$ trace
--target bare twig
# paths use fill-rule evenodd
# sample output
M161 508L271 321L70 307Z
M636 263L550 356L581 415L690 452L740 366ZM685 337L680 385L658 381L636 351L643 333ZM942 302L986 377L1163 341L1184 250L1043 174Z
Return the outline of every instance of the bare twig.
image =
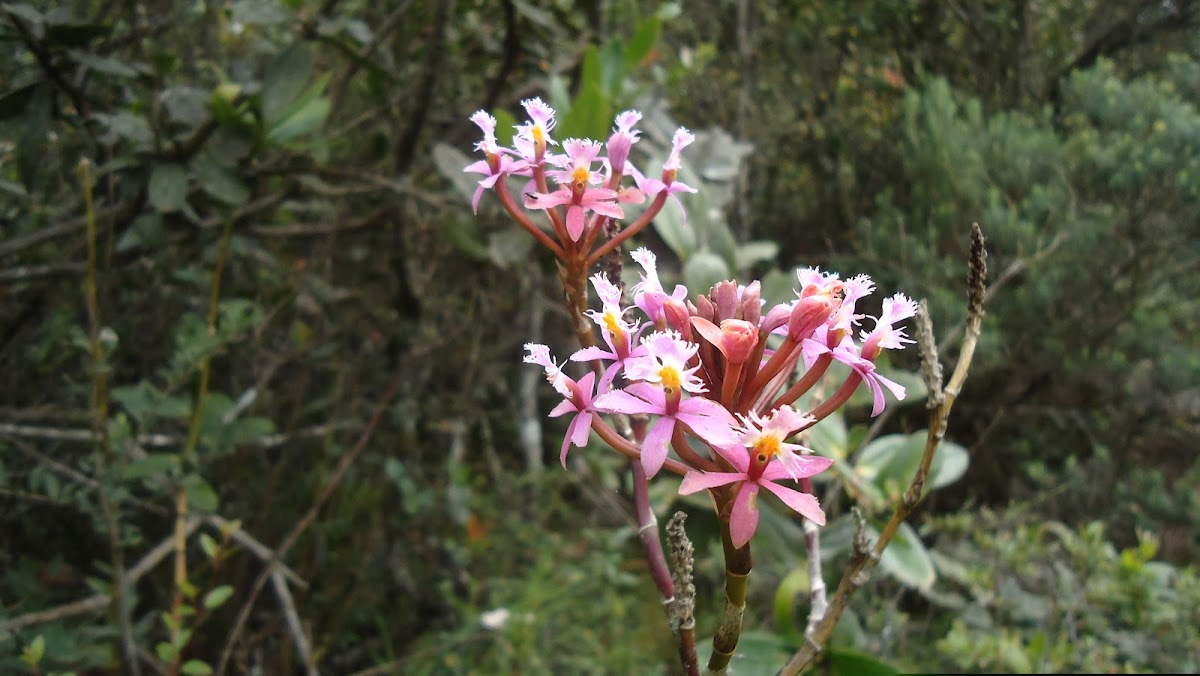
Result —
M5 437L88 443L94 443L98 437L93 430L29 425L0 422L0 437ZM266 435L244 442L246 446L262 449L275 448L297 439L327 436L331 432L350 428L355 424L351 421L336 421L334 422L301 429L291 433L279 433ZM145 434L137 436L137 446L156 448L165 448L178 447L185 443L185 439L176 436L160 434Z
M298 655L305 667L305 673L309 676L315 676L318 672L314 663L310 643L302 625L286 583L279 571L275 570L270 576L274 590L283 608L285 618Z
M964 338L957 363L948 383L941 392L942 403L930 409L930 421L925 448L914 478L900 501L896 504L891 518L870 550L856 546L826 614L814 628L803 646L779 672L780 676L794 676L810 668L830 637L852 594L868 580L884 550L921 499L925 482L936 451L945 433L948 416L966 378L981 329L985 296L986 260L985 240L978 224L973 224L971 231L971 248L968 281L968 316ZM922 348L922 353L932 353L932 348ZM931 392L931 397L938 397L937 393Z
M321 509L340 484L349 468L366 447L386 410L398 393L400 384L404 381L405 373L401 372L396 374L378 403L355 445L342 457L326 485L318 495L309 510L294 526L275 551L272 562L281 561L300 536L313 522ZM222 651L216 671L218 675L224 674L230 659L259 594L274 569L269 564L258 576L231 629Z
M27 627L70 618L76 616L101 611L113 604L113 594L97 594L87 598L45 610L29 613L5 620L0 620L0 634L7 632L18 631ZM152 569L173 551L173 535L161 542L126 572L125 583L130 586ZM189 526L193 529L199 525L198 521Z
M351 56L350 60L341 76L335 80L334 86L329 98L331 102L329 120L333 119L335 113L340 110L347 86L358 70L361 64L370 62L379 46L400 26L400 21L411 5L413 0L402 0L399 4L375 31L370 41L364 46L362 50Z

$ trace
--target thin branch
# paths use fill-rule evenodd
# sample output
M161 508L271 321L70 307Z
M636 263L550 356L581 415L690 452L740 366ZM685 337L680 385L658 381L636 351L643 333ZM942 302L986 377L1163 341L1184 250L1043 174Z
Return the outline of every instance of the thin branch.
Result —
M326 485L305 515L294 526L275 551L272 562L281 561L302 534L313 522L321 509L340 484L349 468L366 447L386 410L390 406L406 376L403 371L395 375L377 405L354 447L343 456ZM268 565L258 576L231 629L221 654L216 672L219 676L224 674L234 649L247 622L258 596L273 570L272 565Z
M86 598L49 609L29 613L5 620L0 620L0 633L15 632L31 626L62 620L81 615L102 611L113 603L113 594L97 594ZM126 572L125 581L130 586L152 569L173 551L173 536L168 536ZM195 522L191 527L196 528L200 522Z
M940 393L941 404L930 408L930 421L925 448L914 477L901 500L896 504L891 518L869 552L856 547L826 614L812 630L805 643L779 672L780 676L794 676L812 667L816 658L828 641L852 594L869 579L883 552L897 531L921 500L925 482L936 451L944 436L949 414L966 378L981 330L986 289L986 252L983 234L977 223L972 225L971 248L968 282L968 317L965 334L957 363L948 383ZM932 353L932 348L925 348L922 353ZM937 397L939 393L931 393L931 397Z
M413 0L402 0L396 8L383 22L375 32L370 41L359 51L350 55L350 61L341 76L335 80L334 87L329 98L331 102L330 112L326 120L332 120L336 111L340 110L346 89L361 65L370 61L379 47L400 25L400 21L411 5Z
M93 430L53 427L0 422L0 437L5 437L88 443L94 443L98 437ZM331 432L348 429L358 424L352 421L337 421L329 423L301 429L291 433L278 433L266 435L244 442L245 446L266 450L278 447L298 439L327 436ZM141 434L136 440L138 446L154 448L167 448L178 447L185 443L185 439L176 436L161 434Z
M274 590L283 608L285 618L298 655L305 667L305 671L308 676L316 676L318 672L314 663L310 643L302 626L286 582L277 569L270 576Z

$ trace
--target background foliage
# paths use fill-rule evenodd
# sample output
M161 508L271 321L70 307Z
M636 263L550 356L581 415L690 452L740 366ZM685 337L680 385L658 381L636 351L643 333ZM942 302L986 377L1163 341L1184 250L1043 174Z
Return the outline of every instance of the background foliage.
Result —
M677 665L633 535L620 462L596 450L566 473L554 467L559 434L537 375L519 364L524 341L571 345L555 277L547 262L487 199L474 218L462 159L477 139L467 115L483 107L511 126L521 99L541 94L561 111L560 132L603 136L614 112L635 106L647 113L641 163L659 161L676 123L700 132L680 178L700 187L685 228L666 211L646 240L675 277L697 288L726 276L764 276L766 293L786 294L796 264L872 274L881 286L929 299L943 349L953 354L961 319L967 224L977 220L988 234L994 285L978 359L952 420L939 485L896 543L895 559L854 602L830 658L833 668L991 671L1194 671L1198 603L1200 396L1200 228L1200 4L1192 2L858 2L556 3L382 0L179 2L0 3L0 486L0 670L46 673L111 668L122 630L144 648L144 668L171 664L198 674L228 658L229 669L288 673L308 656L325 671L608 673ZM814 446L840 460L822 489L832 516L882 501L906 472L904 440L924 423L920 406L903 406L871 425L861 407L814 430ZM807 610L799 526L768 510L751 591L742 670L775 669L795 644ZM656 507L686 510L698 554L699 630L711 629L720 594L719 546L706 504L674 498L671 482L659 482ZM169 556L177 494L189 504L188 585L181 627L162 617L178 602ZM835 577L851 531L843 518L826 530L826 578ZM290 594L254 586L273 550L283 550ZM125 625L105 600L119 577L131 578ZM88 265L88 186L95 209L95 265ZM94 275L95 307L83 291Z

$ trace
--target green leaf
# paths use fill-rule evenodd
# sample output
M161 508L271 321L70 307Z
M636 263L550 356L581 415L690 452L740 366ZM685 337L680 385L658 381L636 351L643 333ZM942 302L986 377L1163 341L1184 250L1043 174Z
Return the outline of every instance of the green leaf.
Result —
M159 212L168 213L176 211L183 207L186 203L188 183L188 173L181 165L172 163L155 166L150 176L148 188L150 204Z
M697 252L688 259L684 265L682 273L685 285L695 293L706 293L715 283L731 278L731 272L728 268L724 259L707 249Z
M219 499L213 487L199 475L191 474L182 479L189 505L198 512L210 513L215 512L219 504Z
M605 91L604 86L602 70L603 70L599 51L596 45L589 45L586 49L582 60L579 83L579 91L588 86L594 86L600 89L601 92Z
M920 589L928 589L936 579L936 569L926 548L915 531L906 523L902 523L891 541L885 549L880 559L880 568L905 585ZM879 533L875 532L877 538Z
M43 636L39 634L22 651L21 656L21 660L32 669L36 670L45 652L45 641Z
M437 143L432 150L432 156L435 166L441 174L449 180L457 193L463 197L464 203L470 204L478 182L483 175L465 172L464 168L480 157L474 158L469 157L459 149L445 143Z
M794 567L780 582L776 590L774 598L774 613L776 624L783 636L794 645L798 642L803 640L803 636L796 626L797 600L801 594L806 594L810 589L807 565L800 565Z
M638 25L625 50L625 63L630 64L635 67L641 66L653 50L659 38L661 31L662 20L656 16L651 16Z
M697 238L696 229L687 225L684 220L683 211L669 199L667 203L653 221L653 227L680 260L687 260L697 248L699 244ZM702 293L700 289L693 288L694 293Z
M49 85L44 84L38 87L25 107L25 113L20 134L17 140L15 152L18 174L23 184L29 192L33 192L45 165L45 153L49 129L51 97Z
M910 435L896 434L879 437L865 447L859 455L855 469L863 478L875 483L888 498L894 500L906 489L914 477L924 451L925 438L922 433Z
M199 126L208 120L208 94L202 89L198 87L185 85L173 85L165 88L159 96L160 101L172 120L178 123L192 127Z
M502 147L512 145L512 140L515 135L516 119L507 110L502 109L495 111L494 116L497 122L496 129L496 135L498 144Z
M844 418L839 411L828 416L808 430L810 446L816 451L823 455L839 460L844 460L849 452L848 443L848 433L845 423Z
M0 96L0 122L16 117L24 112L28 104L37 90L40 82L34 82L9 90Z
M523 228L507 228L491 234L488 238L488 253L490 260L502 269L507 269L513 264L529 261L529 253L535 241Z
M735 254L735 268L739 271L745 271L755 264L764 261L772 261L778 254L779 246L776 242L758 240L745 243L736 247Z
M474 219L457 218L452 216L447 217L440 230L458 251L477 261L485 261L489 260L491 253L485 244Z
M751 630L742 632L739 638L736 651L730 662L728 672L732 674L775 674L790 658L793 650L784 638L768 632ZM701 665L706 664L712 652L712 640L709 636L698 646L697 653Z
M581 84L578 93L569 110L562 118L561 129L556 128L556 138L587 138L606 137L613 120L612 100L603 92L601 84L597 81L591 81L584 79Z
M181 666L181 673L190 676L206 676L213 673L212 668L206 663L200 660L193 659L186 662Z
M225 603L233 594L234 590L231 585L222 585L215 588L205 595L203 602L204 607L211 610L219 607Z
M624 47L619 40L613 40L608 43L601 55L601 63L600 83L603 92L607 95L610 100L615 100L621 95L624 83L625 65Z
M191 167L202 189L214 198L230 206L238 206L245 203L250 198L250 191L237 175L232 168L222 165L210 153L203 153L196 156L191 163Z
M122 78L133 78L139 76L139 70L123 62L111 58L89 53L82 50L72 50L71 55L78 63L95 72Z
M898 676L900 672L895 668L868 655L854 651L843 649L831 649L829 655L829 664L830 672L835 676Z
M284 113L305 88L313 72L314 54L312 47L306 43L298 43L290 46L278 54L268 66L260 93L260 103L263 117L269 127L274 127L282 118Z
M134 480L157 476L164 474L177 465L177 457L173 454L150 454L145 457L125 465L123 475L126 480Z
M969 452L959 444L942 440L937 450L930 469L929 479L926 483L926 490L940 488L956 481L964 474L969 464Z
M785 272L777 269L771 269L763 277L761 281L761 295L768 308L780 303L793 301L797 298L793 289L798 285L794 272L790 270Z
M201 548L210 559L215 559L219 553L219 546L213 538L206 533L202 533L199 539Z
M318 129L323 123L330 110L330 102L328 98L320 97L309 101L272 127L268 133L265 140L270 144L281 145L291 140L311 133Z

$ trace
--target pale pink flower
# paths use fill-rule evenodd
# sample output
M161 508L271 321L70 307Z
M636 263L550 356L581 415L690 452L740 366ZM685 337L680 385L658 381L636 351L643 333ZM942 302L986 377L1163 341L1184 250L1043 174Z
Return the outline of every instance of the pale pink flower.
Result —
M564 398L550 413L549 417L556 417L571 413L575 414L568 426L560 452L560 461L564 468L568 450L571 444L580 447L586 446L589 437L593 410L593 386L595 379L595 373L590 371L577 382L566 375L552 358L548 347L542 344L530 343L524 346L529 353L524 358L525 362L539 365L544 367L548 380Z
M615 119L616 127L606 144L607 158L611 171L617 174L625 173L626 163L633 144L639 140L640 132L632 128L640 120L641 115L639 111L630 110L619 114Z
M495 135L496 119L481 109L469 118L484 131L484 139L476 145L476 149L484 151L486 158L471 164L465 168L464 172L485 174L485 178L479 181L472 199L473 212L477 213L478 205L483 193L494 186L504 175L529 173L528 163L523 160L515 160L509 156L498 146Z
M629 323L623 318L629 308L620 308L621 290L613 284L600 272L591 277L592 283L602 303L602 311L588 310L587 314L599 326L603 338L609 349L593 346L579 350L571 356L572 361L608 360L612 362L606 369L597 388L600 393L608 391L617 373L623 368L628 359L646 354L646 347L639 344L635 346L634 342L641 329L640 322Z
M546 175L555 179L561 188L549 193L530 193L525 196L524 205L531 209L547 209L564 205L568 206L566 224L567 232L572 241L577 241L584 231L586 213L590 211L612 218L622 218L624 214L622 209L616 202L619 196L616 191L606 188L592 188L588 185L600 182L602 178L590 168L599 153L600 145L597 141L570 139L563 143L565 154L547 159L557 166L565 166L569 169L548 171Z
M614 390L596 397L593 407L599 411L629 414L647 414L659 416L648 432L642 444L641 460L647 476L653 476L660 470L668 455L668 446L677 423L684 423L698 436L713 445L728 444L733 438L732 427L735 421L726 409L714 401L700 397L692 397L680 400L672 406L662 387L649 383L634 383L623 390Z
M865 330L861 335L863 342L862 354L865 358L874 359L882 348L893 349L903 349L904 345L916 342L908 338L903 328L894 327L897 322L913 317L917 311L917 303L903 294L898 293L884 300L879 318L875 320L875 329L868 334Z
M682 192L696 193L696 189L676 180L681 163L680 154L683 148L695 141L695 136L686 129L681 127L674 133L672 150L663 166L662 180L645 177L631 165L629 173L633 176L639 190L647 197L652 199L661 192L666 191L680 208L686 223L686 212L675 193Z
M883 410L885 402L883 391L885 387L899 400L904 400L906 391L903 386L879 374L873 361L862 356L859 349L848 334L841 332L842 338L836 345L829 345L830 333L829 325L818 327L810 339L803 340L802 348L806 367L810 367L819 355L829 353L834 359L847 365L860 375L872 394L873 400L872 416L878 416Z
M687 297L687 289L682 285L676 285L670 297L666 294L659 279L656 267L656 256L648 249L643 247L635 250L631 253L631 257L642 267L644 272L640 274L641 281L633 287L635 304L656 324L664 319L663 308L665 301L669 298L680 301Z
M825 525L825 516L816 498L810 494L779 485L775 482L787 479L801 479L820 473L832 464L832 459L814 455L795 455L787 467L783 462L773 462L784 451L779 431L796 422L793 411L778 422L769 419L756 431L757 423L752 419L742 430L742 439L756 438L753 449L742 445L716 446L716 450L735 468L736 472L709 472L691 471L685 477L679 489L680 494L684 495L739 482L730 515L730 534L733 545L739 548L747 545L756 530L759 518L757 500L759 489L764 488L777 496L790 508L818 525Z
M614 390L595 397L594 408L600 411L630 414L649 414L659 416L648 432L642 444L642 464L648 476L655 475L666 460L669 444L677 422L687 425L697 436L711 444L728 444L735 439L732 428L736 421L726 409L714 401L700 397L682 398L683 391L695 393L706 391L704 385L694 373L700 366L688 368L687 363L699 347L681 340L676 333L660 332L643 340L647 355L628 359L625 368L625 378L636 382L622 390Z
M547 145L558 145L549 135L556 123L554 116L556 112L539 98L535 98L523 100L522 105L529 116L529 122L516 127L517 133L513 140L513 144L519 157L524 158L532 167L542 163Z

